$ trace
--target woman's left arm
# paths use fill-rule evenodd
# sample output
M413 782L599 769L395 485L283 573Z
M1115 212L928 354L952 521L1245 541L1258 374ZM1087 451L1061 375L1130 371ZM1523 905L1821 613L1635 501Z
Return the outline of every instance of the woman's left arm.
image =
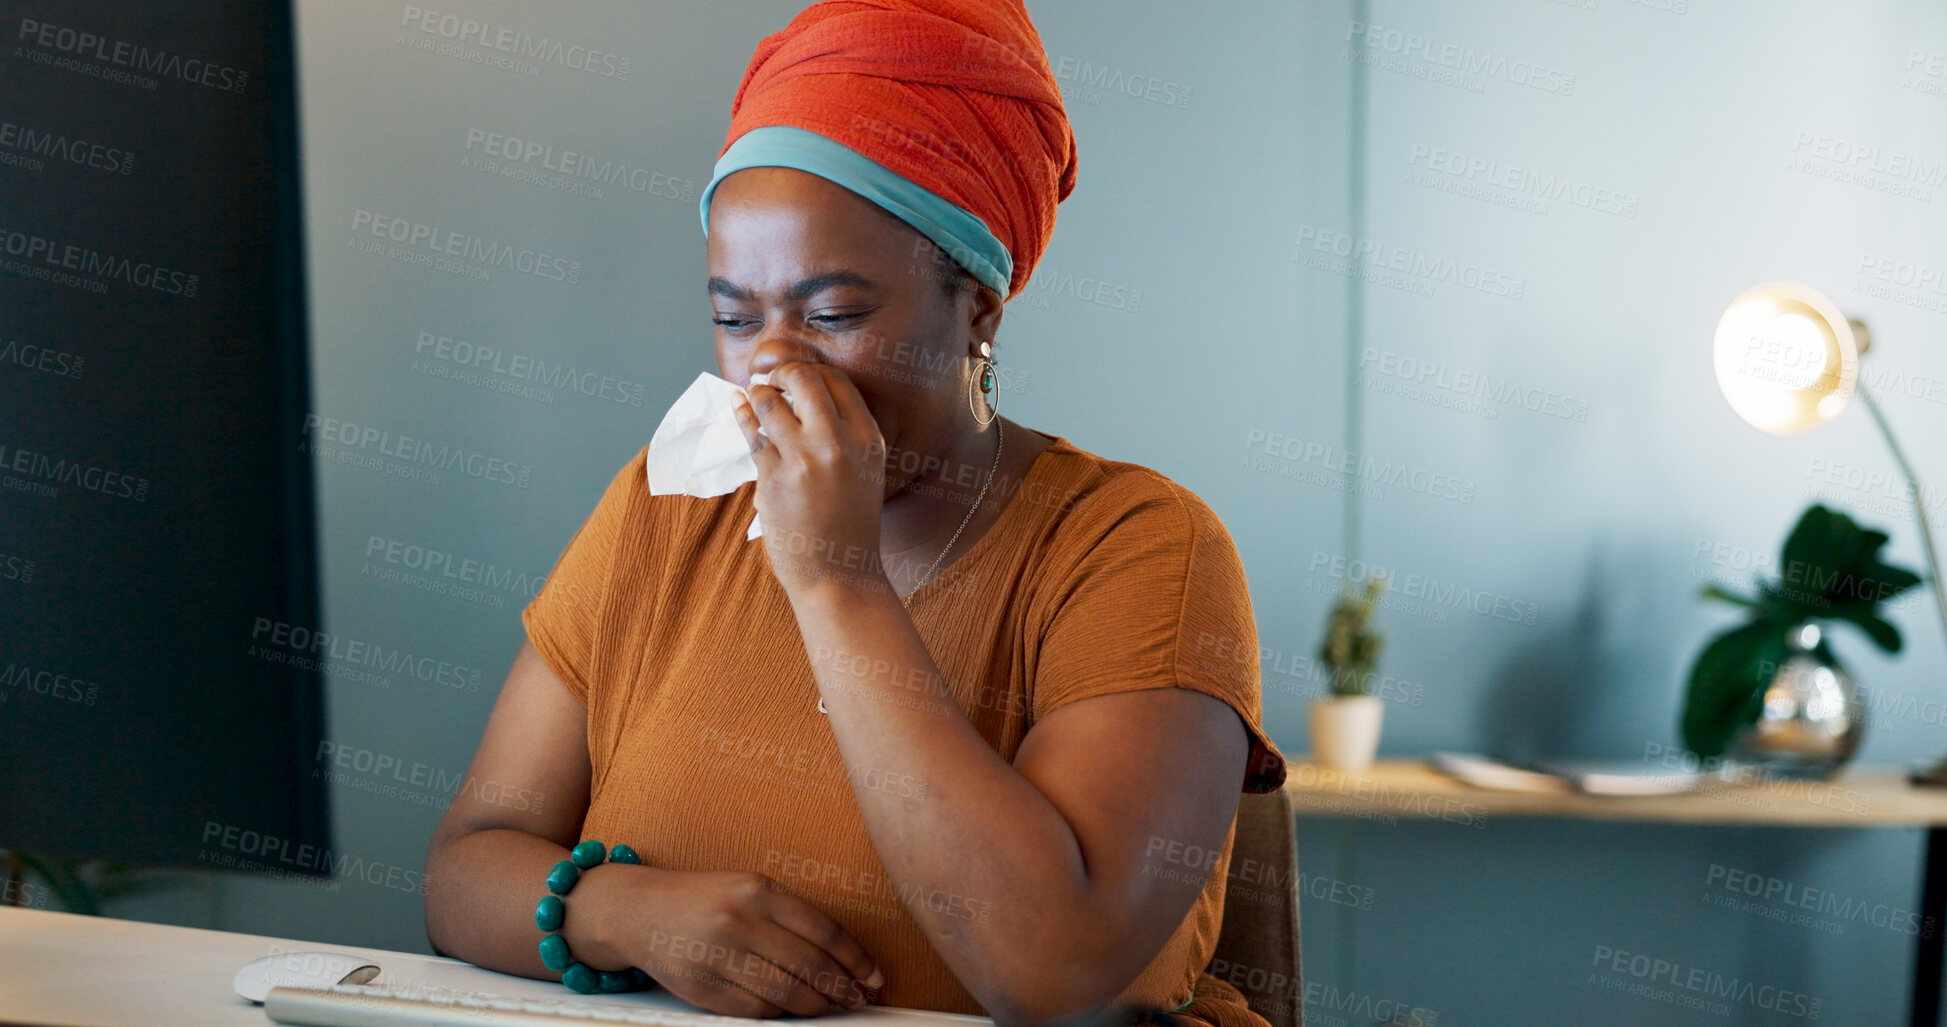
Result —
M895 889L952 971L1001 1025L1037 1024L1098 1009L1127 987L1160 950L1195 902L1233 823L1250 742L1237 713L1213 696L1179 687L1120 692L1075 701L1050 713L1031 729L1010 766L982 737L941 684L936 665L895 593L827 582L792 592L793 605L864 822Z

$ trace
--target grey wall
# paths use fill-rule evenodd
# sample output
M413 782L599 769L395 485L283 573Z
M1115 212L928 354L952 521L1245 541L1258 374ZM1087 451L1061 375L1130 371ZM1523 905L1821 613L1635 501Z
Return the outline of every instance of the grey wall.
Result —
M1364 505L1365 559L1428 580L1417 606L1391 609L1386 672L1423 687L1424 705L1389 705L1385 749L1403 755L1452 748L1638 757L1672 743L1684 676L1707 635L1735 617L1693 598L1704 579L1748 585L1752 558L1770 558L1813 493L1893 533L1892 557L1920 567L1919 538L1897 491L1845 487L1849 477L1898 474L1863 409L1798 440L1774 439L1740 423L1717 393L1708 339L1726 302L1752 283L1780 277L1811 282L1875 329L1865 374L1933 490L1947 477L1947 354L1940 349L1947 295L1911 290L1883 296L1864 263L1884 259L1940 270L1947 231L1947 15L1927 3L1518 2L1435 4L1375 0L1365 14L1335 16L1328 64L1366 79L1364 221L1322 227L1500 274L1490 289L1406 275L1364 289L1365 442L1374 457L1422 466L1473 484L1469 503L1398 491ZM1882 923L1918 904L1918 832L1681 829L1569 823L1411 824L1307 822L1299 836L1309 871L1365 887L1370 909L1311 898L1305 908L1310 974L1352 994L1390 997L1440 1012L1440 1023L1542 1023L1572 1009L1575 1023L1778 1023L1804 1018L1734 1001L1722 1016L1610 990L1596 952L1618 949L1805 994L1825 1023L1902 1023L1912 936ZM1834 643L1876 697L1861 761L1918 763L1947 747L1939 709L1944 642L1928 595L1894 604L1908 649L1890 661L1853 632ZM1794 890L1825 889L1860 917L1815 916L1827 926L1785 923L1714 905L1732 868ZM1572 181L1571 192L1536 208L1486 175L1450 174L1438 151ZM1442 387L1465 378L1512 383L1548 406L1540 412ZM1503 615L1474 613L1435 600L1450 585L1509 600ZM1502 65L1444 80L1435 57L1456 51ZM1297 603L1284 623L1297 641L1313 638L1312 609ZM1836 141L1876 152L1857 166L1821 158ZM1894 170L1867 186L1844 176L1877 164ZM1416 393L1407 379L1428 363L1441 369ZM1297 526L1289 544L1310 550L1316 536ZM1378 34L1349 33L1354 16Z
M1894 469L1860 410L1797 441L1772 440L1737 422L1712 383L1707 340L1726 301L1760 279L1802 277L1872 323L1879 340L1866 366L1926 476L1947 477L1934 441L1947 429L1942 294L1882 291L1860 268L1881 257L1940 270L1947 204L1947 18L1935 5L1508 0L1468 5L1382 3L1031 5L1067 95L1080 149L1080 180L1035 283L1009 307L996 353L1016 374L1002 405L1016 420L1176 477L1223 515L1247 561L1264 652L1266 720L1290 755L1307 751L1303 707L1320 685L1309 663L1332 592L1367 565L1421 578L1385 608L1388 753L1473 749L1625 756L1673 743L1682 676L1707 634L1730 618L1693 598L1706 577L1744 583L1751 554L1771 554L1813 490L1894 533L1893 556L1917 566L1918 544L1894 494L1824 482ZM542 63L502 68L488 49L417 30L398 2L299 4L318 414L386 440L319 446L328 632L453 665L428 677L333 660L331 735L356 759L422 766L419 786L344 768L334 804L341 846L395 876L347 877L328 889L249 879L227 881L212 919L224 927L404 948L424 946L416 874L443 795L464 768L520 635L517 611L617 468L711 355L694 198L721 143L731 94L756 39L787 21L797 3L443 6L484 25L590 45L630 61L626 79ZM1365 1023L1381 998L1437 1012L1439 1023L1771 1023L1794 1018L1745 1003L1720 1016L1612 991L1589 979L1600 946L1805 992L1830 1023L1892 1023L1900 1016L1910 936L1869 922L1790 926L1711 904L1713 868L1737 868L1889 910L1915 904L1914 831L1740 831L1498 821L1488 825L1305 821L1307 999L1317 1023ZM1940 716L1928 716L1947 658L1925 597L1895 608L1910 648L1894 661L1849 636L1840 651L1880 696L1862 760L1912 763L1947 748ZM496 266L486 281L389 257L360 211L580 263L572 285ZM482 170L480 132L516 137L662 176L584 196ZM1473 269L1462 281L1354 274L1309 243L1339 233ZM602 396L460 369L422 335L575 368ZM468 450L512 468L513 484L444 470L436 482L392 474L400 435ZM1571 180L1572 193L1524 208L1517 193L1431 166L1437 149ZM384 578L419 549L515 575L455 596ZM1820 136L1903 158L1905 196L1841 180ZM1519 387L1513 400L1442 387L1463 377ZM1486 72L1453 76L1422 52L1490 61Z

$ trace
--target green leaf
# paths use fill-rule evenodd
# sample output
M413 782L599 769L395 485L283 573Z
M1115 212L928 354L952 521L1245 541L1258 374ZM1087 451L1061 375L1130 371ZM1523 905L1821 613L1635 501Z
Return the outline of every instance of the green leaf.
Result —
M1762 600L1743 596L1730 592L1719 584L1713 582L1704 586L1700 591L1700 597L1708 599L1714 599L1727 602L1748 608L1757 608Z
M1870 562L1862 565L1862 570L1869 579L1876 581L1885 587L1875 597L1883 600L1918 585L1923 580L1919 574L1904 568L1896 567L1879 562L1876 555Z
M1782 553L1787 582L1792 581L1792 568L1798 568L1800 573L1818 570L1836 572L1848 555L1842 552L1848 538L1857 531L1847 517L1816 503L1807 508L1788 536Z
M1761 710L1764 689L1786 654L1786 636L1790 626L1761 620L1719 633L1699 654L1690 674L1681 726L1685 745L1702 758L1719 757L1740 728L1755 722Z
M1834 609L1848 604L1880 602L1918 584L1922 579L1912 571L1883 563L1878 555L1890 538L1885 532L1860 527L1849 517L1816 504L1808 509L1786 542L1778 585L1764 590L1773 599L1774 616L1841 617Z
M1902 637L1897 627L1877 614L1874 609L1875 604L1864 603L1834 610L1832 617L1859 626L1879 648L1888 653L1898 653L1902 647Z

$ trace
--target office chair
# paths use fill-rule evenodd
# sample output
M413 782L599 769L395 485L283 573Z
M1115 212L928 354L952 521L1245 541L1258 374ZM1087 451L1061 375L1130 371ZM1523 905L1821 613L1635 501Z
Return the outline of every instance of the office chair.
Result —
M1251 1008L1275 1027L1303 1027L1304 1018L1299 933L1299 884L1294 819L1289 798L1282 789L1262 794L1244 794L1240 797L1221 926L1210 972L1240 990Z

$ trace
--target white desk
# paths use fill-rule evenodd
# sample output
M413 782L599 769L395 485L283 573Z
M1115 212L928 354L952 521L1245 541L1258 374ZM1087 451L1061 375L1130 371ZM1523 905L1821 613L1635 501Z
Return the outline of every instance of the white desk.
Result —
M319 950L362 956L381 967L380 982L491 992L517 998L558 999L572 997L587 1001L687 1010L694 1008L660 990L612 995L576 996L561 984L502 974L448 958L0 906L0 1024L29 1024L41 1027L263 1027L271 1023L261 1007L236 996L231 983L238 969L254 959L285 952ZM862 1011L820 1017L819 1027L992 1027L988 1018L870 1006Z

